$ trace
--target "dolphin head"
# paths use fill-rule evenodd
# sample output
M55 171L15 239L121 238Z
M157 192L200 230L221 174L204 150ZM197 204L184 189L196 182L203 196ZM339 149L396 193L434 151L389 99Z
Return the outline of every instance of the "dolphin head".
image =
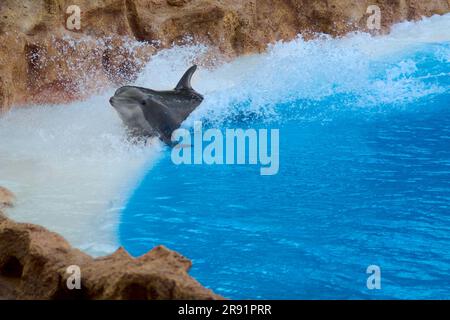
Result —
M145 101L146 96L139 88L127 86L125 86L116 90L115 94L109 100L111 105L120 113L124 111L124 109L134 109L141 106Z
M146 105L147 101L147 96L140 88L127 86L118 89L109 101L112 106L117 112L122 120L127 126L131 130L141 134L149 134L153 131L149 124L144 120L145 118L142 109L142 107Z

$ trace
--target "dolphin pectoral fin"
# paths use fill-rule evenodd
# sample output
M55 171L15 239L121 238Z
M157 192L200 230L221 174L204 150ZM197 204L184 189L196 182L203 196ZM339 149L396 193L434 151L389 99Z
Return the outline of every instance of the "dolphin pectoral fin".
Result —
M187 89L191 89L192 91L191 80L192 76L196 70L197 69L197 65L193 65L186 71L178 83L175 89L176 90Z

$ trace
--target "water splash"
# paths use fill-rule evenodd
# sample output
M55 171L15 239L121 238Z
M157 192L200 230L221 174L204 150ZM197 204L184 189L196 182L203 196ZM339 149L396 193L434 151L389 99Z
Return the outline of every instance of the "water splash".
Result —
M261 177L254 166L209 165L173 165L168 151L135 191L122 216L120 227L120 241L132 255L140 255L156 244L162 243L193 260L192 275L204 285L229 298L296 299L440 299L448 296L450 259L448 252L450 223L449 215L450 131L450 66L446 58L449 42L448 16L397 27L392 35L374 38L361 34L350 35L344 39L323 38L308 42L298 39L292 42L274 44L266 54L241 59L199 75L197 85L207 92L205 102L186 123L188 127L194 118L206 120L222 129L244 126L276 128L280 130L280 172L272 177ZM366 268L374 263L382 268L382 290L368 290Z
M16 193L18 200L17 206L8 212L14 219L43 225L63 235L74 245L95 255L109 253L117 248L116 230L119 213L123 208L128 193L134 186L143 170L158 153L159 143L153 143L153 147L129 143L124 130L114 111L108 104L108 95L94 97L84 102L55 106L43 106L13 110L0 119L0 185L6 186Z
M17 220L38 223L62 234L74 245L93 254L109 253L117 247L117 230L118 218L130 191L134 189L141 176L158 156L162 146L155 141L153 147L129 144L119 119L107 102L111 92L69 105L44 106L13 110L0 119L0 184L9 188L17 194L19 201L17 207L8 213ZM437 77L449 77L448 68L430 76L418 74L418 68L414 61L396 57L398 52L404 53L424 43L443 43L450 40L450 15L437 16L414 23L404 23L396 26L390 35L375 37L358 33L337 40L324 36L312 41L305 41L300 37L290 42L273 44L265 54L244 57L211 69L201 68L193 77L193 87L206 96L204 102L184 124L189 127L194 120L201 119L220 125L235 119L242 121L255 116L271 121L283 119L310 119L319 115L314 110L331 96L342 95L341 103L327 105L328 110L339 110L343 107L369 109L381 101L390 108L403 102L449 91L448 87L431 80ZM149 61L135 84L158 89L173 88L185 70L209 49L203 45L177 47L159 52ZM449 63L449 45L442 45L432 52L442 61ZM325 112L325 119L336 114Z

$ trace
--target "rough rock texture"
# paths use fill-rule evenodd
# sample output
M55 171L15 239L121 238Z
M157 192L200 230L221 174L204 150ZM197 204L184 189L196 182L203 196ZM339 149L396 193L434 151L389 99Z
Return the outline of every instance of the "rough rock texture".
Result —
M0 212L0 299L183 299L223 299L211 291L203 287L186 273L192 265L190 261L177 253L162 246L158 246L139 258L133 258L122 248L111 255L95 259L84 253L71 247L64 238L37 225L17 223L9 219ZM81 271L81 289L68 290L67 281L72 274L67 272L67 268L73 265L79 266Z
M11 207L13 207L15 202L15 197L13 193L7 189L0 186L0 210L4 208Z
M131 81L142 66L156 50L169 47L175 43L200 42L210 46L228 57L262 51L272 41L293 39L299 32L308 38L316 31L338 36L357 29L366 30L367 6L375 4L380 7L382 16L382 30L386 31L395 22L449 12L450 0L244 0L1 0L0 5L0 111L12 106L33 103L54 103L78 99L102 89L112 82L116 85ZM81 10L81 30L68 30L66 23L72 13L66 13L70 5L78 5ZM141 41L141 45L136 45L135 40Z
M59 235L37 225L17 223L9 219L0 211L0 299L186 299L223 299L211 291L203 287L187 273L192 264L189 260L177 253L162 246L158 246L139 258L132 258L122 247L109 256L95 259L79 250L72 248L68 242ZM67 282L73 271L68 273L67 267L75 265L79 267L81 272L81 289L68 289ZM0 205L12 206L15 198L11 192L0 186Z

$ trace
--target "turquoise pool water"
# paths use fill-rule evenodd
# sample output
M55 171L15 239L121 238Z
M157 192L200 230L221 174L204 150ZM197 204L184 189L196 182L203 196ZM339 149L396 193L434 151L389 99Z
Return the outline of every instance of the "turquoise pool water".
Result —
M445 41L415 43L381 54L362 49L362 45L372 41L366 35L347 40L322 39L308 43L301 40L275 46L266 56L260 58L252 74L243 74L238 82L206 93L204 111L193 117L204 121L204 125L211 128L275 128L280 130L280 170L276 176L260 176L258 166L242 165L173 165L168 148L152 167L135 191L121 217L120 241L131 254L140 255L161 243L193 260L192 275L204 285L229 298L314 299L450 298L450 123L450 43ZM381 290L368 290L366 268L374 264L381 268ZM380 47L402 39L381 37Z

